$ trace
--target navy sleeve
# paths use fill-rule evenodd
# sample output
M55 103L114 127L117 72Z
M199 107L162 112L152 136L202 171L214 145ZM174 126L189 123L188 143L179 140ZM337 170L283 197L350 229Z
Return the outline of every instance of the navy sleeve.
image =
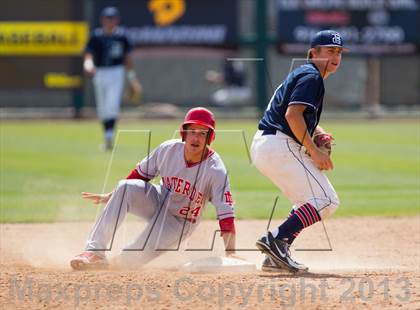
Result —
M291 94L290 98L289 105L295 105L293 104L304 105L309 106L313 108L317 108L319 95L321 89L323 84L322 77L315 74L307 74L299 78Z
M92 55L95 51L95 37L93 36L91 36L87 44L85 49L85 53L92 53Z
M124 37L125 51L125 55L126 55L132 51L133 47L132 43L131 42L128 38L127 36Z

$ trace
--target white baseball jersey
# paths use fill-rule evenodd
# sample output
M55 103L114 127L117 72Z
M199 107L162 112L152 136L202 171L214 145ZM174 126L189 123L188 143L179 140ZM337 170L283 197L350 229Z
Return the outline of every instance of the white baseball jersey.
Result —
M190 165L185 162L184 155L184 143L179 139L165 141L158 147L147 157L138 164L136 169L140 175L148 179L152 179L159 175L161 177L160 184L161 188L169 191L166 203L170 212L176 216L196 221L200 218L208 201L210 201L216 208L217 216L219 220L227 218L234 217L233 201L226 169L219 155L214 151L210 149L205 159L201 162Z
M159 185L152 185L140 179L128 179L120 181L101 215L97 220L87 240L86 250L95 251L99 255L103 255L109 250L108 245L112 243L116 230L121 225L128 212L146 220L148 224L144 230L129 244L124 249L120 256L122 265L131 267L145 264L168 249L173 250L192 233L197 226L208 200L216 207L217 215L219 220L234 217L234 208L226 169L219 155L211 149L201 162L191 165L186 164L184 157L184 143L179 140L170 140L163 143L137 165L136 169L142 178L150 180L159 175L161 179ZM211 241L211 236L207 239Z

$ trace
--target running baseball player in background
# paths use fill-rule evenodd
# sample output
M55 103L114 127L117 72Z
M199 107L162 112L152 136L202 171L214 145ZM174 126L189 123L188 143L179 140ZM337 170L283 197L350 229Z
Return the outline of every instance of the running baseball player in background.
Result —
M91 200L95 203L107 203L105 208L93 227L87 241L85 252L73 258L70 263L73 269L84 269L106 265L105 251L115 231L121 224L128 212L146 220L148 224L142 233L122 251L119 260L128 266L141 266L163 253L165 249L175 249L182 238L182 242L194 231L198 224L208 201L215 205L227 256L234 254L235 244L235 230L233 201L226 169L219 155L209 147L215 137L215 118L209 110L202 108L194 108L187 113L180 129L181 139L170 140L163 143L133 169L126 179L119 182L115 190L106 194L82 193L84 198ZM159 186L148 182L159 175L161 177Z
M111 150L113 146L114 130L118 118L124 84L124 79L125 69L127 69L127 78L129 82L129 87L135 92L141 93L142 86L137 79L132 59L130 52L132 47L122 27L118 27L120 18L118 9L114 7L105 7L101 14L101 23L102 27L94 30L86 46L84 57L84 70L86 74L93 77L93 82L98 116L102 122L105 139L105 149Z
M311 40L311 45L307 55L307 63L300 66L291 72L275 91L261 120L251 146L251 154L253 162L259 171L274 183L294 205L287 219L278 227L259 238L255 246L267 255L261 269L268 271L284 269L294 272L307 271L307 267L294 261L290 256L289 247L303 229L330 216L337 208L339 204L338 196L323 171L334 169L330 154L332 136L324 131L318 124L320 119L323 105L324 89L324 80L337 70L340 65L343 51L343 44L340 34L331 30L325 30L317 33Z

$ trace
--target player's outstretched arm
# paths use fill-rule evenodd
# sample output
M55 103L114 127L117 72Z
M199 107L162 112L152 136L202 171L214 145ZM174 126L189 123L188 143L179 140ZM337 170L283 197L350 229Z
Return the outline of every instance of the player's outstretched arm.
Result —
M223 232L222 235L225 247L225 252L226 256L231 256L236 254L235 247L236 249L236 238L235 233L231 232Z
M98 194L86 192L82 192L82 198L92 201L95 204L107 203L111 197L112 196L112 192L102 194Z
M237 255L236 250L236 234L232 232L223 232L222 235L224 241L225 247L225 255L228 257L237 259L245 261L247 260Z

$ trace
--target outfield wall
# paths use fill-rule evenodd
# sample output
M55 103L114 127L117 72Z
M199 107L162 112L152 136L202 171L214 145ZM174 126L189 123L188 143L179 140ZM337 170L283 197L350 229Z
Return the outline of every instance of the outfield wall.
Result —
M188 48L176 51L160 50L151 51L140 48L135 54L135 66L144 88L144 102L167 102L182 105L206 105L211 95L218 87L205 81L204 76L207 69L220 70L223 59L226 55L223 50L218 49L208 50ZM40 87L28 86L29 80L36 70L32 67L51 67L51 71L66 71L75 76L81 74L81 57L69 57L68 61L59 61L57 56L45 56L35 58L27 56L21 58L0 56L0 107L70 107L82 98L85 106L95 106L90 79L81 80L83 87L80 95L75 94L70 90L53 88L45 89ZM420 60L418 55L412 56L388 56L380 59L380 102L386 106L403 105L420 105ZM367 88L368 70L368 59L361 56L355 56L345 55L340 70L326 82L326 96L327 108L347 107L356 108L368 103L371 90ZM83 9L77 10L77 1L62 0L54 2L57 7L51 7L51 3L37 0L30 3L36 8L33 12L28 10L20 12L22 20L34 20L34 16L45 16L41 20L56 21L62 19L81 19ZM269 50L268 87L269 98L271 92L286 75L290 68L292 57L279 55L274 47ZM241 36L252 34L254 25L254 0L239 0L238 4L239 14L239 27ZM248 82L254 97L245 105L254 105L257 101L255 97L256 91L255 65L247 62ZM268 1L268 30L274 34L276 30L276 19L275 0ZM10 16L18 13L5 9L0 14L3 21L11 21ZM245 47L236 57L254 57L253 52ZM85 14L91 24L96 23L96 19L86 6ZM21 78L11 86L10 81L20 73ZM94 0L89 0L82 5L92 4ZM15 0L25 6L27 2L20 0ZM296 55L302 58L306 55Z

